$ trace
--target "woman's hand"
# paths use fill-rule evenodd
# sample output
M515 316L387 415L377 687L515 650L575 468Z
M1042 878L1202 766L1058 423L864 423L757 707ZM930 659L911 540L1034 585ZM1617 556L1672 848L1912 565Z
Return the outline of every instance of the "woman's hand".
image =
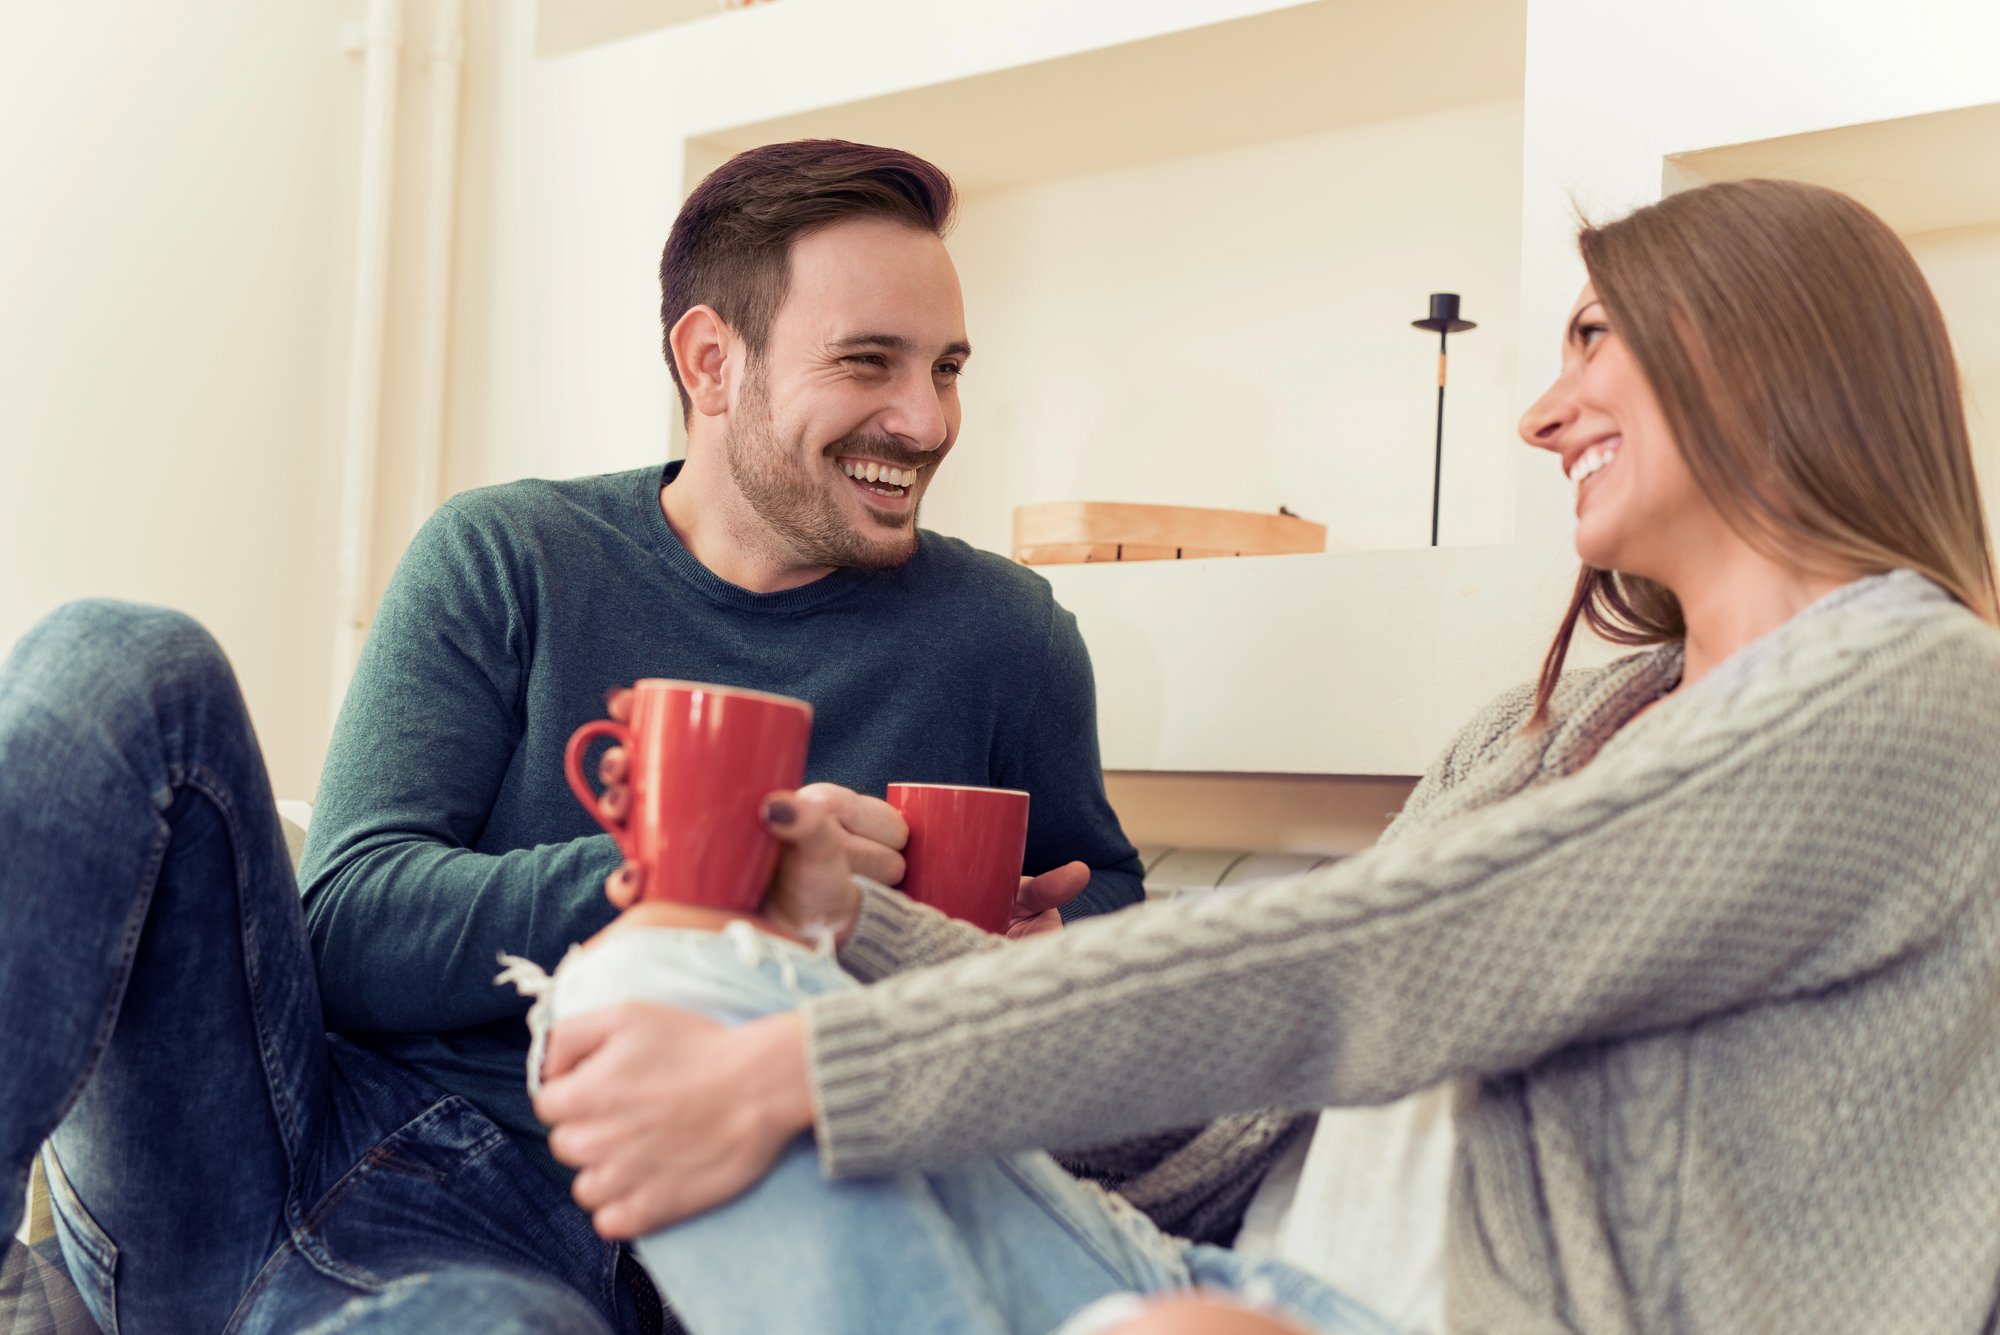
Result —
M900 885L907 869L902 853L908 841L908 828L901 814L880 798L860 794L835 784L822 782L799 788L797 796L804 801L817 801L840 832L850 870L888 886Z
M772 793L765 806L766 823L785 844L776 877L765 902L764 915L794 935L812 936L814 929L832 928L843 945L859 910L860 892L853 886L851 852L856 840L845 821L857 819L876 821L865 826L878 848L892 839L898 848L907 841L907 829L900 815L883 803L828 784L818 784L790 793ZM1076 860L1036 877L1022 877L1006 935L1013 939L1062 929L1058 910L1088 885L1090 869Z
M778 867L764 901L763 916L794 936L811 937L830 929L838 942L844 943L859 912L861 893L854 883L848 832L835 815L842 796L856 798L857 794L825 784L769 795L762 812L767 826L782 842ZM881 803L900 827L901 817Z
M634 1002L566 1019L551 1032L541 1091L534 1100L535 1114L550 1127L549 1150L558 1160L579 1170L571 1192L600 1235L613 1241L636 1237L729 1201L758 1182L794 1138L814 1121L802 1022L796 1012L770 1016L731 1029L691 1012Z

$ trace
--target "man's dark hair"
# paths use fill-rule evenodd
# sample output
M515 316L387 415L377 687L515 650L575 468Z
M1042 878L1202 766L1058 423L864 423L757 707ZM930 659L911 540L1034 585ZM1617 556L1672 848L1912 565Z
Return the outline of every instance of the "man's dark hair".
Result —
M882 217L943 237L951 222L957 198L949 177L935 165L906 151L835 140L805 140L758 147L737 155L707 176L685 201L667 240L660 266L664 354L687 418L693 408L667 336L682 316L695 305L710 305L755 355L762 352L789 287L791 246L802 236L853 218Z

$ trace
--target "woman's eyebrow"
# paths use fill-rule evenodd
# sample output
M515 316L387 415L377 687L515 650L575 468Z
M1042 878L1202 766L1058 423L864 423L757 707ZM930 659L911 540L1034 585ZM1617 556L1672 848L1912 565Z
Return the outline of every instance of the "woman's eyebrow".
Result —
M1570 319L1566 333L1566 339L1573 342L1579 339L1585 315L1594 309L1601 307L1601 301L1592 301L1576 311Z

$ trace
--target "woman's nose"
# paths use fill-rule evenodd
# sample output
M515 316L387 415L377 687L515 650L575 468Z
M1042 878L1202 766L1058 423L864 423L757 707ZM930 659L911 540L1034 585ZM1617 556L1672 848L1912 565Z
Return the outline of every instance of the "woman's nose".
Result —
M1519 423L1519 435L1529 445L1554 451L1559 449L1564 430L1575 419L1577 412L1572 395L1567 392L1566 376L1558 379L1524 414Z

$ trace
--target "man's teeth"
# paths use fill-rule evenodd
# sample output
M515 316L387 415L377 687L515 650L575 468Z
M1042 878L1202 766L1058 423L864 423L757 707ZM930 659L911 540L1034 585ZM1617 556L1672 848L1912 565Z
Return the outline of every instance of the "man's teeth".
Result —
M1617 442L1592 445L1579 456L1568 472L1568 477L1572 484L1580 486L1585 480L1609 465L1615 457L1619 447Z
M860 482L883 484L869 488L885 494L896 494L895 489L905 488L911 485L916 477L916 471L899 469L873 461L842 459L839 464L846 475Z

